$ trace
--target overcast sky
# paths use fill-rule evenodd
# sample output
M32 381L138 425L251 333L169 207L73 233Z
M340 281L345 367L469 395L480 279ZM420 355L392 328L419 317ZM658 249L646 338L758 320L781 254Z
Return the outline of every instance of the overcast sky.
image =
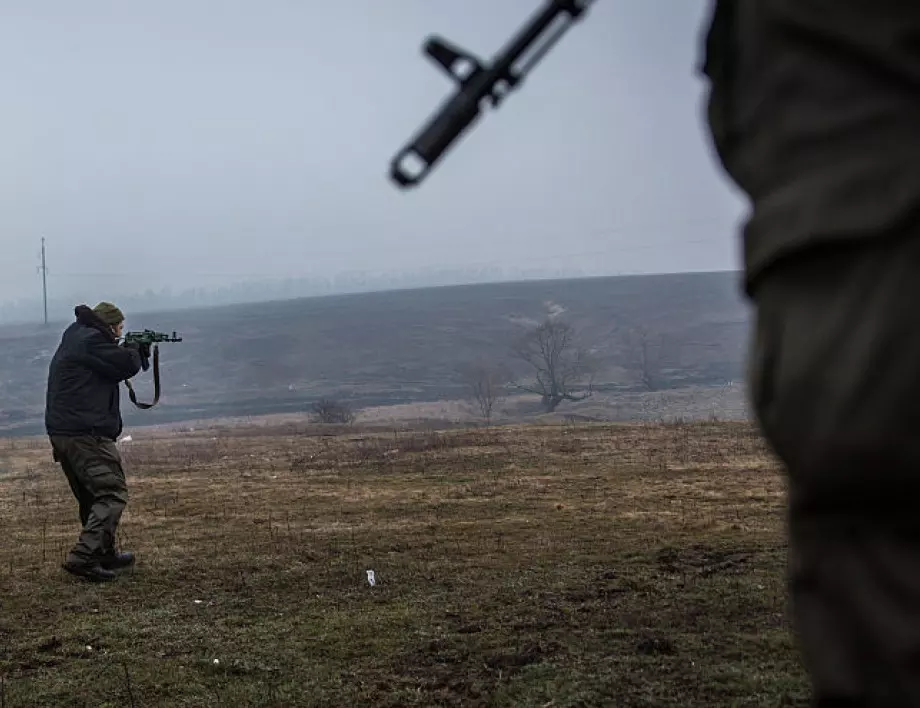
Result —
M452 88L447 78L419 52L424 38L434 31L485 57L494 53L540 4L539 0L154 0L3 0L0 9L0 280L0 301L41 293L36 271L40 237L47 237L51 290L67 291L108 273L114 291L209 286L243 280L355 269L406 270L429 266L490 264L508 267L581 266L592 271L657 272L730 269L738 266L737 224L744 204L716 168L702 120L703 83L696 71L701 35L710 7L705 0L599 0L585 21L576 25L500 110L488 114L416 191L400 192L387 180L388 161Z

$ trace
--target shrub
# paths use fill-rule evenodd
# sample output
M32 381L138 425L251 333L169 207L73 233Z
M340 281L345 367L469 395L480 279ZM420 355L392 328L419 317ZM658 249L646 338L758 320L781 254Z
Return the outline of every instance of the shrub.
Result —
M355 421L356 415L347 403L337 401L330 399L324 398L315 402L312 406L312 413L315 422L327 424L343 424L350 425Z

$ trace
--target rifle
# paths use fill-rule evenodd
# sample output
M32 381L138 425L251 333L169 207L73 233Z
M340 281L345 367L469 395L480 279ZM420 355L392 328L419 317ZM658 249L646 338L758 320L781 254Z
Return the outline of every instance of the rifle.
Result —
M123 344L137 344L142 349L152 347L154 388L154 400L150 403L143 403L138 401L131 382L126 379L125 384L128 389L130 399L135 406L143 410L147 410L153 407L158 403L160 396L159 352L158 343L165 342L181 342L182 338L177 336L175 330L171 335L146 329L138 332L128 332L123 337ZM142 367L144 371L148 370L150 363L146 356L142 355Z
M595 0L546 0L545 4L493 59L489 67L473 55L432 34L426 41L422 50L444 70L459 86L453 95L447 98L405 147L401 149L391 161L390 176L401 189L418 185L460 136L479 118L481 102L487 97L496 110L513 89L518 88L521 82L576 20L580 19ZM541 40L529 57L516 67L517 62Z

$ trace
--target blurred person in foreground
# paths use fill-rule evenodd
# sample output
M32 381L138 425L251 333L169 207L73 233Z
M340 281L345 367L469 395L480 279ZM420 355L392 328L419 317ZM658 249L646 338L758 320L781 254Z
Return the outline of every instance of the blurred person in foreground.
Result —
M751 210L743 230L745 290L757 310L749 380L751 398L764 435L787 469L789 551L788 580L793 614L817 706L920 707L920 3L894 0L717 0L707 32L703 72L709 79L708 117L712 140L724 169L749 198Z
M59 462L77 500L82 531L76 544L69 553L62 567L72 574L93 581L109 581L115 579L117 570L134 565L134 553L115 550L116 529L129 498L122 461L115 443L122 431L123 425L120 410L120 383L138 374L148 353L138 345L119 345L125 318L121 310L111 303L103 302L91 309L85 305L75 307L76 321L66 329L50 365L46 400L45 423L55 461Z

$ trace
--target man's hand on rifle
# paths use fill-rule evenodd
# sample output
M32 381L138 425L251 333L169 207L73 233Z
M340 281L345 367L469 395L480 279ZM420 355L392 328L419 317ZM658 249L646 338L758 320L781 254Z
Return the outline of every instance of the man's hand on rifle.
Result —
M147 342L140 342L134 340L130 341L126 341L123 346L127 348L131 348L137 350L140 356L142 369L143 371L147 371L150 365L151 345Z
M146 372L149 368L150 362L151 348L151 344L146 342L141 342L139 345L139 351L141 358L142 369Z

